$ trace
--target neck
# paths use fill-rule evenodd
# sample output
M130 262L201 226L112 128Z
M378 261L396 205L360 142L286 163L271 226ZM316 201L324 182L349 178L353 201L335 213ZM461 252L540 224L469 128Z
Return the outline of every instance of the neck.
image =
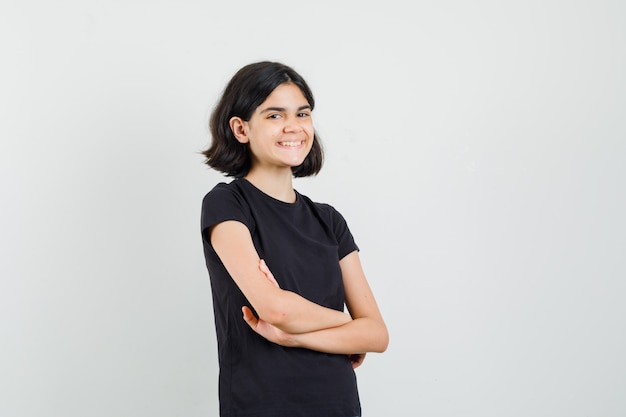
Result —
M269 171L251 170L244 178L266 194L278 200L289 203L295 202L296 198L295 192L293 188L292 176L291 169L267 172Z

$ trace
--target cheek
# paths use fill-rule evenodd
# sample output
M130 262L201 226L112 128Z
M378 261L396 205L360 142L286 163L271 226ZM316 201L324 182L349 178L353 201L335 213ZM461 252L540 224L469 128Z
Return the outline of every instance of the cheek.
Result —
M257 128L254 132L254 136L251 136L256 140L254 140L257 144L257 146L267 146L265 145L275 142L279 138L281 134L280 129L275 128L267 126L261 129Z
M282 132L281 128L277 127L269 126L271 127L267 127L264 131L264 135L272 140L276 140L281 137L282 133Z
M305 131L306 130L308 136L313 139L315 134L315 130L312 124L310 125L305 127Z

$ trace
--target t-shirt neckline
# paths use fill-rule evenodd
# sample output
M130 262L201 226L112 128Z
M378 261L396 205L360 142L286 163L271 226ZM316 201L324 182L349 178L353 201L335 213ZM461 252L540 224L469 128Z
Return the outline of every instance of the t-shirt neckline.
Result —
M286 202L273 197L263 191L257 187L245 178L242 177L237 179L237 181L240 181L265 199L274 203L275 204L285 207L297 207L302 203L302 198L298 191L294 189L296 200L292 203Z

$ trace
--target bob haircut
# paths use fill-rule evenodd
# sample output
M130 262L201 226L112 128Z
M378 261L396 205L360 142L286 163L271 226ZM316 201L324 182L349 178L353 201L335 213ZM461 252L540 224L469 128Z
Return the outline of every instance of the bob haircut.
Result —
M253 113L279 85L286 83L292 83L300 88L312 111L315 103L313 95L305 80L293 69L281 63L275 62L263 61L244 66L232 78L227 85L219 101L212 112L209 124L212 140L209 148L201 152L206 157L205 164L231 177L240 178L245 176L251 168L252 158L248 143L242 144L235 137L229 125L231 117L239 117L248 122ZM323 150L319 137L315 133L311 150L301 165L292 168L293 177L303 177L316 175L321 170L323 163Z

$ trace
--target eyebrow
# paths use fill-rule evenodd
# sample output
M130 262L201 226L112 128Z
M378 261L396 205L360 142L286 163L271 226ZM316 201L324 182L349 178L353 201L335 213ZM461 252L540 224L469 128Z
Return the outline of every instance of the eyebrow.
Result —
M283 107L269 107L260 111L261 114L274 111L281 112L285 112L287 109ZM296 110L299 111L307 109L311 109L310 105L303 105L305 106L301 106Z

